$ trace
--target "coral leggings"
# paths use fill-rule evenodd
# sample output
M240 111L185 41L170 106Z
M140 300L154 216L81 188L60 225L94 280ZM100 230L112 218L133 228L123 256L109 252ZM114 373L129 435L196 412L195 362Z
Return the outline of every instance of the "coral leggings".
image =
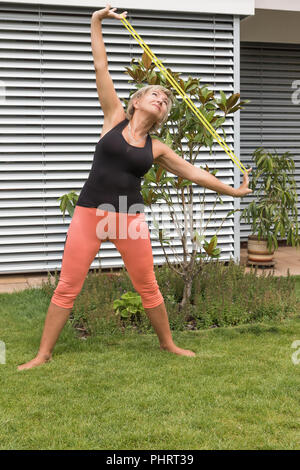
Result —
M74 212L66 237L59 282L53 294L51 301L60 307L69 308L73 307L74 301L81 290L90 267L101 246L101 242L108 239L114 244L121 255L135 290L140 294L143 307L148 308L156 307L164 301L156 279L153 267L153 257L149 231L144 213L133 214L100 210L96 208L89 208L76 205Z

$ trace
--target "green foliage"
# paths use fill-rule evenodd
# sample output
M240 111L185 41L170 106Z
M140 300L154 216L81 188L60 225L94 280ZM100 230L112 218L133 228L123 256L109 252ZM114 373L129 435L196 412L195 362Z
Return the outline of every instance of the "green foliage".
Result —
M47 277L47 281L42 280L42 288L43 292L47 295L49 300L50 300L56 287L57 287L59 280L59 273L56 268L54 274L54 280L53 278L50 274L50 272L48 272Z
M185 304L184 308L179 308L184 292L184 280L165 264L154 268L157 281L164 299L169 318L170 325L172 330L181 330L200 329L253 323L271 319L280 321L284 318L299 314L300 308L300 296L296 295L295 285L296 281L288 272L286 277L275 277L270 271L267 276L263 271L261 276L257 276L257 267L245 273L245 266L236 265L233 260L227 263L217 260L204 264L203 268L193 282L190 303ZM89 273L82 289L74 304L70 320L72 324L81 334L92 335L100 333L118 333L128 329L132 329L142 333L153 332L150 322L143 309L140 296L136 292L132 292L132 285L126 269L122 269L119 273L109 273L96 270ZM47 283L42 288L50 299L57 284L50 281L50 277Z
M295 279L290 276L288 272L286 277L275 277L270 273L266 276L263 271L262 276L257 276L257 269L252 269L246 274L244 266L239 266L231 260L227 266L219 262L211 263L205 266L200 276L196 279L194 289L194 302L196 306L195 327L200 328L217 327L262 321L266 319L276 319L280 320L290 315L296 314L299 307L295 291Z
M160 290L165 301L165 303L167 302L176 306L176 308L182 297L183 293L184 285L184 281L181 276L178 276L174 270L170 269L166 263L161 266L154 266L155 276L160 287Z
M75 207L79 196L78 195L75 191L71 191L71 192L65 194L58 198L58 201L60 201L60 209L62 212L64 221L65 214L66 210L71 218L72 218L74 213Z
M258 235L258 239L262 239L267 240L267 245L271 253L273 248L278 249L278 239L287 237L287 244L299 247L300 243L297 202L298 198L296 190L296 184L294 176L295 164L290 152L286 152L279 156L274 149L274 153L268 152L261 147L254 151L253 156L254 164L254 168L249 186L253 191L254 200L242 211L240 219L244 219L250 224L252 233Z
M204 249L205 251L210 257L215 258L219 257L221 250L216 248L217 242L217 238L215 234L210 241L209 243L205 241L204 245Z
M141 316L144 312L144 309L142 305L141 298L139 294L135 292L127 292L122 295L120 299L115 300L113 303L113 307L116 315L119 315L121 319L125 320L136 321L140 321Z

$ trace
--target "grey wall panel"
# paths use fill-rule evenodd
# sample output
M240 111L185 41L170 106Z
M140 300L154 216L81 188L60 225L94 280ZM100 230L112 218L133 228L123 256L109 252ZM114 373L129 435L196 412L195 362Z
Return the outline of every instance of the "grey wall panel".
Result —
M251 100L240 113L241 135L241 161L245 164L252 166L252 155L255 148L262 147L271 152L275 149L280 155L288 151L293 155L295 166L295 176L297 187L299 222L300 220L300 44L282 44L242 42L240 62L241 70L241 92L242 98ZM241 241L246 241L250 231L250 225L241 221ZM254 198L254 196L248 196L241 201L241 209L245 208Z
M79 193L90 170L95 147L101 133L103 117L97 94L90 40L90 20L93 9L76 7L0 3L0 78L5 97L2 101L0 117L0 273L34 272L60 269L65 239L70 220L68 216L63 220L57 198L72 190ZM228 95L234 92L234 18L230 15L217 15L131 10L128 19L164 65L182 73L183 79L191 75L199 78L217 92L221 89ZM117 91L121 99L128 98L131 86L128 82L129 78L124 72L132 57L140 58L142 50L121 22L106 19L102 24L109 62L109 68ZM205 148L198 155L196 165L209 164L211 168L219 168L218 177L227 184L234 184L234 164L216 142L212 157ZM222 249L222 259L228 259L234 255L234 219L227 220L219 233L219 245ZM207 228L207 238L214 234L226 212L233 208L233 198L223 195L224 205L219 205ZM102 266L123 266L122 258L112 243L104 243L100 251ZM233 117L228 117L225 126L228 146L233 149L235 138ZM160 246L153 236L152 240L154 263L160 263L164 260ZM208 220L216 193L206 190L207 209L203 219ZM152 236L153 232L151 211L146 207L146 216ZM199 201L204 189L195 185L195 191ZM200 219L201 209L194 212L195 219ZM179 256L180 252L179 242L173 241ZM99 266L96 257L91 267Z

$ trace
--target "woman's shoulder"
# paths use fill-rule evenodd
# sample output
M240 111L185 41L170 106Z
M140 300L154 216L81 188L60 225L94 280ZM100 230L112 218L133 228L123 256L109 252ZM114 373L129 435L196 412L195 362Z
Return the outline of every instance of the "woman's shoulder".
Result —
M155 160L156 158L164 153L164 150L165 144L161 142L158 138L150 136L151 137L152 145L153 159Z

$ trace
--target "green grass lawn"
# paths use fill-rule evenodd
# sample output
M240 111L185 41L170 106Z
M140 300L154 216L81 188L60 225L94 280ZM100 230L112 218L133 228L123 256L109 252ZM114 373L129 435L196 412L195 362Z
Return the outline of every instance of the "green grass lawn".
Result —
M70 324L66 325L55 348L52 363L26 371L17 371L17 365L31 359L37 353L48 301L39 289L29 289L20 293L0 295L0 339L6 343L6 364L0 364L1 375L0 420L0 449L105 449L110 450L137 449L299 449L300 412L299 407L300 364L295 366L291 360L293 340L300 340L300 317L282 321L185 332L174 332L175 342L182 347L192 349L198 354L196 358L180 357L159 350L157 336L131 333L90 337L86 340L78 339ZM298 292L300 299L300 279L299 275Z

